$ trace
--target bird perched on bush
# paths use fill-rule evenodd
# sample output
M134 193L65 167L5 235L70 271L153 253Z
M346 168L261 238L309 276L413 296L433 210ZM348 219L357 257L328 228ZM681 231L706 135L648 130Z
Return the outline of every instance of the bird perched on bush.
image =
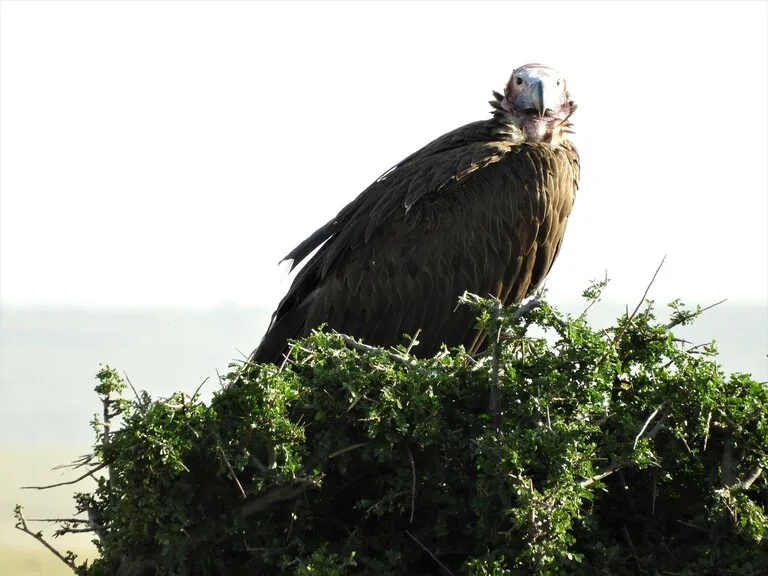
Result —
M292 260L291 270L319 248L299 272L275 312L263 339L250 361L279 363L287 348L287 339L302 337L321 324L374 345L387 346L405 342L403 335L421 333L413 353L423 357L435 354L443 342L449 346L463 344L475 352L484 338L474 329L475 313L467 307L457 308L457 299L466 291L483 296L493 295L506 304L519 302L542 284L559 252L579 184L579 156L567 138L576 106L567 92L565 79L554 69L540 64L526 64L513 71L502 95L494 91L490 119L473 122L441 136L386 171L334 217L289 253L284 260Z

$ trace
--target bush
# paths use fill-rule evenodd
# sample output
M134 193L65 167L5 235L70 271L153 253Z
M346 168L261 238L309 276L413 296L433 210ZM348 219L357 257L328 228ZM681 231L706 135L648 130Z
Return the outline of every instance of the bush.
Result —
M764 574L768 561L768 438L768 388L744 374L724 375L717 362L715 344L689 347L674 336L673 327L692 321L700 312L673 301L671 322L658 321L650 300L603 331L589 327L585 314L569 317L541 301L501 309L495 301L466 297L466 303L477 308L480 326L496 335L484 356L472 359L460 348L418 360L406 348L382 351L336 333L318 332L295 344L284 366L264 365L231 372L209 405L183 392L155 402L144 392L133 401L122 398L125 385L112 368L102 368L96 390L104 402L104 415L94 422L97 438L90 473L105 472L93 493L76 494L77 512L88 512L100 557L90 564L63 557L79 575L177 574L416 575L632 574L729 575ZM604 282L584 292L590 305L599 299ZM103 428L120 416L120 429ZM18 509L20 527L29 531Z

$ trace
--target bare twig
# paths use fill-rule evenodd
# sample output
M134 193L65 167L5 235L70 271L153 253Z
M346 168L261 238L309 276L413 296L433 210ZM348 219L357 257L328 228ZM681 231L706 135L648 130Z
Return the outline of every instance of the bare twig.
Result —
M668 415L666 412L662 416L647 435L648 439L651 439L663 428ZM684 438L681 439L685 442ZM687 443L686 446L687 448ZM689 451L690 453L690 448Z
M634 440L633 449L635 449L639 440L643 434L650 423L655 417L659 412L663 405L663 403L656 409L655 409L647 419L641 428Z
M239 480L235 471L228 459L222 447L219 444L218 447L220 454L224 461L236 484L240 491L243 500L247 499L247 495L240 481Z
M107 463L102 463L91 470L87 472L75 479L70 481L66 481L49 485L43 486L25 486L19 487L22 489L39 490L43 490L67 485L71 485L75 484L92 475L96 472L102 469L107 467Z
M500 321L504 312L503 306L500 300L496 299L492 312L493 319L498 325L494 336L491 357L492 379L489 396L489 411L493 425L497 429L501 428L501 423L500 373L501 348L503 327ZM515 322L532 310L541 305L541 300L538 293L527 302L519 306L506 317L509 323ZM469 352L477 350L485 337L477 336ZM464 298L469 302L469 296L465 293Z
M292 343L289 343L287 352L284 355L280 365L277 372L281 372L285 369L284 368L288 362L292 352L293 352L294 346Z
M195 391L194 396L192 397L197 396L204 384L208 381L209 377L206 377L201 383Z
M685 349L686 352L691 353L701 353L697 350L710 344L710 342L705 342L695 345L689 347L689 348ZM685 342L689 344L691 343L689 342ZM680 342L684 342L686 341L682 341Z
M712 411L709 411L707 417L706 428L703 446L703 450L706 451L708 442L710 427L711 419L712 415Z
M233 363L240 363L241 365L238 370L234 379L226 386L223 384L223 380L217 369L217 374L219 378L220 386L224 389L231 387L237 388L241 386L245 375L250 373L250 370L258 365L251 361L251 357L245 355L242 351L235 347L235 350L241 355L243 359L235 358L230 361Z
M530 311L540 306L544 292L542 288L535 293L527 302L518 306L507 318L510 323L515 322ZM476 331L474 339L467 348L467 353L470 357L476 355L480 349L487 335L487 331L484 328ZM458 303L454 311L458 309L461 304L468 304L478 306L479 296L470 293L466 290L463 295L459 297ZM496 307L502 305L498 297L492 296L496 301L494 308L495 313Z
M25 520L28 522L35 522L58 523L89 523L89 519L65 518L31 518Z
M216 373L218 378L220 387L222 390L226 389L226 387L224 383L224 380L220 373L219 373L218 369L216 369Z
M281 373L284 369L288 362L292 348L289 351L284 354L281 362L278 368L278 372Z
M492 360L492 379L489 397L489 410L493 426L498 430L501 426L500 405L499 377L500 367L502 325L499 322L493 343ZM498 322L500 318L502 309L501 302L497 300L494 311L494 319Z
M53 467L52 470L59 470L67 468L75 469L80 468L91 463L96 456L93 452L89 454L81 455L75 460L67 464L61 464Z
M21 506L17 506L15 512L16 512L17 522L15 528L33 537L44 546L72 570L76 571L76 566L73 561L63 555L44 539L41 532L34 532L29 529L23 514Z
M351 411L364 396L364 394L360 394L352 401L346 411L347 413Z
M273 488L258 499L244 503L240 510L243 517L247 517L264 510L276 503L296 498L305 492L307 488L319 486L319 482L317 479L305 478L297 478L288 484L277 486Z
M591 478L587 478L579 483L580 488L584 488L614 473L622 468L628 462L617 462L610 465ZM634 447L636 447L638 441L652 420L664 404L661 404L644 423L635 439ZM647 439L652 439L663 427L667 415L665 413L647 435Z
M89 527L87 528L61 528L56 531L56 535L60 535L69 534L96 532L97 528L95 527Z
M246 457L251 464L259 470L262 474L267 472L268 468L257 458L248 452L248 450L242 445L240 445L239 448L241 454Z
M111 398L111 394L108 393L102 400L103 408L103 418L102 449L105 451L101 453L107 452L110 445L111 419L113 415L110 412L110 408L113 403ZM106 464L107 474L107 482L109 487L111 487L113 482L113 469L111 463L107 462ZM110 502L113 506L115 503L115 497L110 488ZM141 402L138 403L142 406Z
M697 316L708 310L709 310L727 301L727 298L717 302L699 310L695 315ZM668 330L682 323L686 319L682 319L668 323L665 327Z
M641 564L632 540L628 531L625 524L622 528L623 528L623 532L631 550L633 558L634 558L638 568L643 574L648 572L642 568Z
M331 459L337 457L347 452L366 446L369 442L362 442L342 448L333 452L326 458Z
M763 468L759 466L755 466L747 475L744 479L739 482L739 488L746 490L759 478L763 471Z
M645 301L649 291L665 261L667 255L665 255L656 270L651 280L647 286L642 297L635 308L631 315L627 315L627 321L619 333L614 339L614 344L620 342L621 338L630 325L632 321Z
M699 531L706 532L706 528L687 522L686 521L678 520L678 523L689 527Z
M138 404L143 407L143 402L135 387L133 385L127 373L124 370L123 374L126 381L133 392Z
M508 319L512 322L516 321L529 312L537 308L542 304L542 300L538 292L533 298L518 307L514 312L509 315Z
M597 474L578 483L580 488L585 488L598 481L614 473L619 470L624 466L625 462L618 462L608 466Z
M736 433L740 432L740 428L728 415L723 409L717 408L718 413L722 416L728 427L732 432Z
M368 515L385 501L392 501L400 497L400 496L408 494L408 491L398 491L393 493L387 493L384 497L377 501L366 509L366 515Z
M415 508L416 488L416 473L415 464L412 453L409 446L406 443L406 450L407 450L411 466L412 474L411 506L410 524L414 523L413 522Z
M418 340L417 339L420 334L421 330L421 328L419 328L414 335L411 340L406 350L406 354L410 354L411 350L414 345L418 344Z
M388 356L392 360L418 372L423 374L427 374L427 371L415 365L415 362L410 359L389 351L376 347L367 345L359 342L348 336L335 331L333 333L341 338L346 346L355 350L366 353L371 352L382 352Z
M404 532L425 551L441 568L451 576L455 576L454 575L451 570L443 563L425 546L412 534L408 531Z

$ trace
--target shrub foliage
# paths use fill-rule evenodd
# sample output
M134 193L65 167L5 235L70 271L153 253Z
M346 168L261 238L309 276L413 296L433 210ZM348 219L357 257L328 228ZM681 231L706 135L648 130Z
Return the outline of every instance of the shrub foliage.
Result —
M368 347L340 334L320 331L294 345L286 364L233 369L209 405L183 392L157 401L143 393L128 401L123 395L125 383L112 368L102 367L97 388L106 409L93 423L98 436L89 466L100 481L94 492L76 494L77 511L88 513L101 557L79 566L72 556L64 559L81 575L138 574L454 575L601 574L737 575L764 574L768 555L768 387L741 373L726 376L718 365L715 345L691 346L674 337L674 327L693 321L700 312L673 301L670 321L659 320L649 300L605 330L590 327L585 316L563 315L543 301L502 309L496 302L467 296L464 300L478 311L479 325L491 335L487 353L473 359L460 348L419 360L405 348L389 350ZM599 300L604 281L584 292L589 303Z

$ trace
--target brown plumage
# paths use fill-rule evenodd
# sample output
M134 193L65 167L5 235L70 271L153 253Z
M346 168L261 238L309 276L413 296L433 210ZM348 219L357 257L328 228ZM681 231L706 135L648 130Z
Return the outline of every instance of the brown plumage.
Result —
M468 291L482 296L494 295L506 303L519 302L542 283L558 254L578 186L580 158L566 137L575 107L559 74L546 66L530 64L514 70L503 95L494 92L492 117L451 131L412 154L376 180L336 216L287 255L294 267L321 247L299 272L274 314L267 333L250 359L254 362L279 362L287 349L287 339L305 335L321 324L382 347L406 342L402 335L421 331L414 353L423 357L435 354L442 344L473 346L475 314L465 305L455 310L459 296Z

